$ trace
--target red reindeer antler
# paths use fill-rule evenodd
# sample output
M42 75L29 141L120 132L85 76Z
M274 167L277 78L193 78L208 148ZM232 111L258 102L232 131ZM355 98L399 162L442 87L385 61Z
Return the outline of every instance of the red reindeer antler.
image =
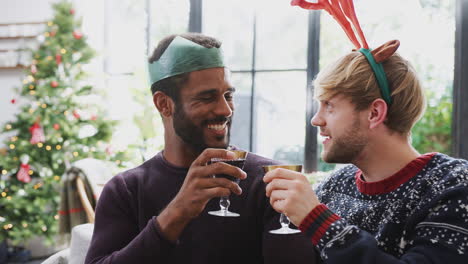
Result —
M348 37L357 49L364 48L368 49L367 42L363 33L360 26L359 22L355 13L354 6L352 0L319 0L315 3L308 2L304 0L292 0L291 5L296 5L301 7L305 9L320 10L324 10L328 12L340 25L343 29ZM352 24L357 31L362 44L357 40L356 36L352 27L349 22L350 20Z
M361 48L369 49L366 39L361 28L355 12L354 3L353 5L353 0L340 0L341 5L343 10L346 15L351 21L359 36L362 44Z

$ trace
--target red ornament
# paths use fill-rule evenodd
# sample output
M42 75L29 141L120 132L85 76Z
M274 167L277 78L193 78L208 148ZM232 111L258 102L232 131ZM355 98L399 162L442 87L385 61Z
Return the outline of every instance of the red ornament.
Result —
M44 132L42 128L39 124L40 123L36 122L29 128L31 135L30 143L32 144L36 144L42 142L46 141L45 140Z
M112 146L110 145L108 145L105 149L106 154L111 155L113 155L114 152Z
M55 60L57 65L61 64L62 60L62 56L60 54L56 54L55 56Z
M56 35L56 31L52 31L49 33L51 37L54 37Z
M35 64L32 64L31 67L31 72L33 75L37 73L37 68Z
M74 110L73 112L73 116L77 119L81 118L80 117L80 115L77 110Z
M20 169L17 174L17 179L22 182L27 183L29 183L31 180L31 178L29 174L30 166L29 164L23 163L20 165Z
M55 130L59 130L60 129L60 125L56 123L53 125L53 127Z
M54 88L58 87L58 85L59 85L57 81L52 81L50 84L51 87Z
M70 11L69 11L71 15L74 15L75 14L75 10L74 9L70 9Z
M10 103L11 101L11 104L15 104L16 103L16 99L12 98L14 99L11 99Z
M73 33L74 38L78 40L82 38L83 36L83 34L79 31L75 30Z

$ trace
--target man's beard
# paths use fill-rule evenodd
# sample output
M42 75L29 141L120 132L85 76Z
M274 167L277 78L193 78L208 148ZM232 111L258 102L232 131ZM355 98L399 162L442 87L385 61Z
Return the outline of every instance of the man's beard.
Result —
M322 152L322 158L325 162L330 163L351 163L361 152L367 144L367 137L362 133L360 133L360 121L357 117L353 123L351 127L344 132L342 137L332 138L333 141L329 148L328 152Z
M203 128L207 126L209 122L210 123L218 122L218 123L227 121L227 134L225 140L225 136L220 136L216 138L220 141L227 141L220 147L223 148L227 148L229 144L230 136L230 131L232 120L232 116L228 117L220 116L213 119L203 121L199 127L195 124L188 118L186 113L181 105L176 105L174 115L173 122L173 126L176 134L187 144L196 152L201 153L205 149L209 147L215 147L220 148L219 146L209 146L205 141L203 132Z

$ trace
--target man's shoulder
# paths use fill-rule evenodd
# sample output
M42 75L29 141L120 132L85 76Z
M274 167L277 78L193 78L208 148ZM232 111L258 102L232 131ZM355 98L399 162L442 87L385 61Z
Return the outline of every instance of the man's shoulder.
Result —
M129 169L123 171L115 175L107 184L114 185L126 185L127 187L135 185L139 182L144 180L144 177L157 168L159 160L159 153L152 158L144 162L139 165Z
M468 161L463 159L457 158L452 157L445 154L440 153L436 153L431 160L426 166L423 170L424 178L429 179L429 177L433 183L438 182L439 184L443 184L447 186L459 185L461 184L466 186L468 183Z

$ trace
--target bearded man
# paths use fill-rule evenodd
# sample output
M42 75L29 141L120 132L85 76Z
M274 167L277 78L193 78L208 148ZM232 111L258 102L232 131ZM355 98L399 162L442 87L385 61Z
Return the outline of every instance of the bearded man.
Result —
M278 227L279 214L272 209L265 195L265 185L262 180L262 165L278 163L251 153L247 157L243 170L222 162L206 165L212 158L231 159L235 156L228 150L237 148L229 146L229 134L234 108L233 98L235 90L229 80L229 72L224 64L219 41L211 37L200 34L169 35L159 43L149 61L149 71L152 84L153 101L162 118L165 132L165 149L138 167L116 175L105 187L99 199L96 210L96 219L92 241L85 263L209 263L315 263L316 255L313 247L302 233L284 236L269 234L268 231ZM217 197L230 196L230 208L239 213L240 217L219 217L207 213L219 208ZM242 180L238 183L224 178L213 178L214 174L225 174Z

